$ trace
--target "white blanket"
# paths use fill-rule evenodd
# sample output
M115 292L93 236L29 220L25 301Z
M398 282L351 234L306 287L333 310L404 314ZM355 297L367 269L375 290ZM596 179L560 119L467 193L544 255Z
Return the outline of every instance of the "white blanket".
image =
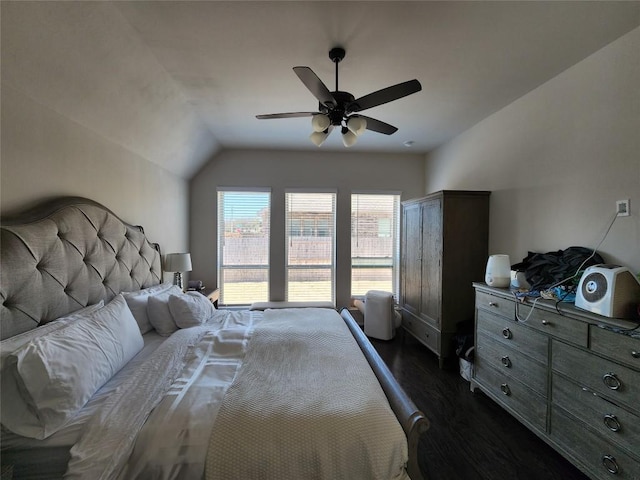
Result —
M182 369L184 358L189 348L202 338L206 332L204 327L180 330L156 350L149 360L142 365L137 375L116 390L90 419L80 440L71 448L71 457L65 477L67 479L109 479L116 478L130 454L132 446L137 434L151 411L157 404Z
M406 439L374 375L340 316L334 311L323 309L230 313L223 327L208 326L177 331L141 368L139 377L131 379L114 393L90 421L82 438L74 447L66 478L117 479L164 479L203 478L207 461L207 478L225 479L238 478L294 478L403 479L407 453Z
M248 343L251 337L253 321L261 315L245 312L233 312L226 323L225 328L206 334L192 352L183 370L163 399L150 416L147 424L139 433L134 450L120 478L126 480L147 478L155 480L166 479L201 479L204 474L206 453L212 428L225 393L241 366Z
M344 479L406 479L407 446L405 436L375 376L343 320L335 311L327 309L292 309L288 310L266 310L262 321L256 326L241 370L226 394L212 433L206 468L206 480L250 479Z
M217 357L232 362L231 357L237 357L233 371L238 369L251 329L252 316L236 312L220 323L179 330L166 340L126 383L120 386L90 419L80 440L71 450L71 457L65 479L75 479L192 478L202 478L207 444L211 426L217 410L213 408L233 379L228 369L207 368ZM216 393L214 387L209 397L203 396L203 385L222 377L222 392ZM186 475L195 469L199 475ZM192 444L199 437L201 446ZM211 415L198 418L198 413ZM195 457L195 466L189 463ZM194 410L198 399L202 400Z

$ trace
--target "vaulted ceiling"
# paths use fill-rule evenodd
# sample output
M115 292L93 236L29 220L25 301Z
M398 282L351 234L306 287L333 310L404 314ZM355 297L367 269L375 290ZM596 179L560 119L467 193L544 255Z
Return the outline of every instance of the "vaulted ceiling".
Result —
M400 128L391 136L367 131L353 149L383 151L405 151L405 141L413 141L412 153L428 151L487 117L640 24L639 2L583 1L516 2L398 1L370 2L116 2L117 8L184 92L189 103L195 108L223 147L316 149L308 139L311 130L309 118L257 120L255 114L317 110L317 101L292 71L292 66L309 66L333 92L335 67L327 55L332 46L344 46L347 55L340 65L340 89L359 97L387 86L415 78L421 82L423 90L409 97L361 112ZM338 133L334 132L321 149L344 149Z
M220 149L319 149L308 140L312 130L310 118L258 120L256 114L318 110L318 102L291 68L309 66L331 91L335 89L335 66L327 54L332 47L342 46L347 55L339 65L339 89L358 97L415 78L422 84L421 92L361 112L399 128L390 136L366 130L350 151L405 152L420 154L434 149L640 25L640 1L321 1L134 1L94 2L2 2L2 94L16 92L180 176L189 178ZM324 151L345 150L339 132L334 131L320 148Z

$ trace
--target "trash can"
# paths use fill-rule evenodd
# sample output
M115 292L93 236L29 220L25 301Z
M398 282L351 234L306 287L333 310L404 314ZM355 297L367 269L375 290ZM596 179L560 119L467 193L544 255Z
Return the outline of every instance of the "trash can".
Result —
M467 381L470 381L473 373L473 361L475 348L473 344L474 340L473 334L459 334L455 336L456 346L456 351L459 361L459 370L461 377Z
M459 369L461 377L467 381L470 381L473 373L473 354L475 347L473 346L466 351L464 356L459 356Z

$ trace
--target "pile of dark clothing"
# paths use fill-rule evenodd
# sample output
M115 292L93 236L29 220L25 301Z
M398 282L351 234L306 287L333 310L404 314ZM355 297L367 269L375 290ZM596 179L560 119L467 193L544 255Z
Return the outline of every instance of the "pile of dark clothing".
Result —
M577 284L584 269L590 266L604 263L603 257L589 248L573 246L566 249L553 252L543 253L529 252L522 262L511 266L512 270L524 272L527 281L530 285L530 290L545 290L557 285L562 282L571 280Z

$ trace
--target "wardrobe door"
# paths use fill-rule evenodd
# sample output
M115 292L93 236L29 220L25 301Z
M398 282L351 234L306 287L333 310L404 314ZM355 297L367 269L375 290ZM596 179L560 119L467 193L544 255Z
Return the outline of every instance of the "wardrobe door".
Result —
M443 225L442 214L442 197L428 199L422 206L422 263L421 267L422 289L420 312L421 317L435 326L439 327L441 320L441 296L442 292L441 275Z
M422 250L420 246L422 239L422 224L421 205L418 203L403 206L403 226L401 271L402 279L403 308L417 315L420 307L421 299L421 273Z

